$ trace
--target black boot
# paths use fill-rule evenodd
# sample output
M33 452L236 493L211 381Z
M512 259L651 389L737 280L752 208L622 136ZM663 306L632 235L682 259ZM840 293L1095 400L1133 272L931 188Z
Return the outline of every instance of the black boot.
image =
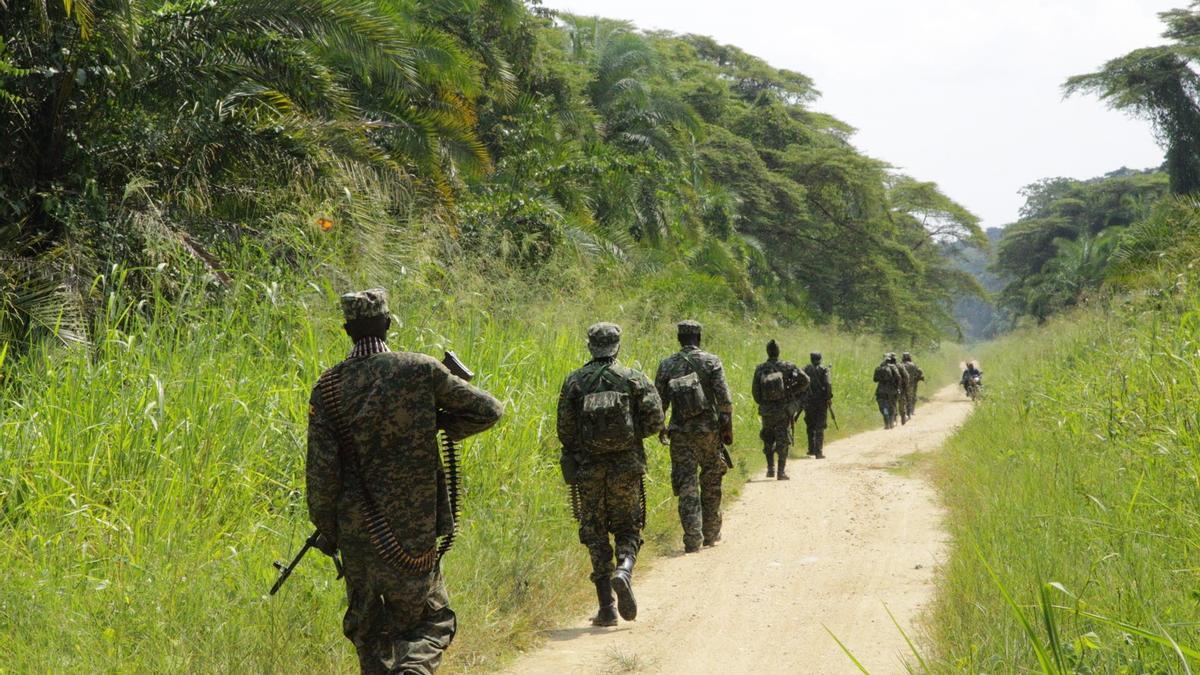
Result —
M632 555L621 559L620 563L612 578L612 587L617 596L617 606L621 617L627 621L635 621L637 614L637 606L632 590L632 575L635 559Z
M598 627L609 627L618 625L617 616L617 612L613 600L613 593L610 579L605 578L595 582L599 608L598 612L591 620L592 625Z
M817 454L816 443L816 430L812 428L806 428L807 442L808 449L806 454L811 456Z
M775 476L775 470L774 457L773 453L768 452L764 451L767 466L766 477L771 478Z
M815 431L815 445L816 451L814 457L817 459L822 459L826 456L823 455L824 431L825 430L821 429Z
M786 473L785 469L786 463L786 458L780 456L779 461L778 476L777 474L778 480L790 480L790 478Z

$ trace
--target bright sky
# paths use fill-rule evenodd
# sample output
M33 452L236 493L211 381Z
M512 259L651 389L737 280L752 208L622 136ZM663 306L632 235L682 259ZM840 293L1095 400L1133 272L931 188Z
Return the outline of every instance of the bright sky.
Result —
M1108 110L1094 97L1078 96L1063 101L1059 85L1069 76L1095 70L1106 61L1139 47L1162 43L1158 12L1188 5L1187 0L829 0L818 2L789 0L543 0L549 8L634 21L639 28L708 35L765 59L774 66L799 71L814 79L823 97L813 106L858 128L855 143L860 149L917 178L938 182L946 193L983 218L985 228L1013 222L1023 201L1017 190L1043 177L1090 178L1121 167L1144 168L1160 165L1164 154L1154 141L1148 124Z

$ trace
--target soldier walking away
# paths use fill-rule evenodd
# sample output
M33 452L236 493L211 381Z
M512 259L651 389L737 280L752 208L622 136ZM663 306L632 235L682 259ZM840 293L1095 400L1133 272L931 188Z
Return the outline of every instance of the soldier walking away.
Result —
M681 351L661 361L654 381L665 410L671 409L670 428L660 434L660 441L669 444L672 464L672 488L677 497L685 552L696 552L702 545L713 546L720 540L721 522L722 479L728 467L723 458L723 446L732 444L732 402L720 358L700 349L701 325L688 319L678 324L677 333Z
M892 429L898 419L896 408L898 403L900 382L898 370L893 364L894 354L888 353L874 371L873 381L877 383L875 394L876 401L884 421L885 429Z
M631 621L637 617L636 601L632 591L632 573L643 540L641 535L646 515L644 483L646 460L643 439L661 431L664 417L658 393L646 376L615 361L620 347L621 327L611 323L597 323L588 329L588 347L593 359L567 377L561 390L557 408L557 433L562 446L561 466L565 482L571 487L572 506L579 524L579 541L588 548L599 609L590 622L596 626L617 626L617 610L624 620ZM612 599L615 590L618 609Z
M821 352L811 352L810 357L811 364L805 366L804 371L810 382L804 404L805 422L808 440L808 455L820 460L825 457L823 453L824 434L828 422L827 418L832 405L833 395L829 368L821 365L822 357Z
M896 371L899 383L897 393L894 410L898 413L902 425L907 423L908 419L908 397L909 381L908 372L898 362L894 353L889 353L889 363Z
M794 424L801 407L803 396L809 385L809 377L793 363L779 360L780 350L775 340L771 340L766 347L768 359L756 368L752 384L752 393L761 417L760 437L764 444L763 451L766 458L768 478L775 476L775 458L778 454L778 480L788 480L786 464L793 439Z
M925 379L922 369L913 361L912 355L908 352L904 352L901 358L902 362L900 365L907 375L906 404L907 402L907 417L911 419L914 415L919 383Z
M466 383L433 358L421 354L390 351L385 341L391 321L383 288L342 295L345 331L355 344L346 359L322 374L310 398L306 475L308 512L319 533L316 544L326 555L342 555L348 599L342 630L356 648L362 673L434 673L456 632L456 617L450 607L439 562L454 534L454 471L443 466L437 439L439 428L453 441L487 430L498 421L504 408L493 396Z

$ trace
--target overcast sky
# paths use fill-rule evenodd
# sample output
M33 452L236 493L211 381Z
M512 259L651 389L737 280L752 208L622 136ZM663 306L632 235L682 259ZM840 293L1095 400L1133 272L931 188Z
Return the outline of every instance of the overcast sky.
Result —
M948 194L981 217L986 228L1013 222L1023 201L1017 190L1042 177L1090 178L1121 167L1144 168L1160 165L1163 157L1147 123L1108 110L1094 98L1080 95L1064 101L1059 87L1068 76L1092 71L1108 60L1136 48L1163 42L1157 12L1187 5L1187 0L827 0L544 0L545 6L584 14L631 20L641 28L709 35L767 60L774 66L799 71L813 78L823 97L812 107L836 116L859 129L854 141L860 149L919 179L936 181Z

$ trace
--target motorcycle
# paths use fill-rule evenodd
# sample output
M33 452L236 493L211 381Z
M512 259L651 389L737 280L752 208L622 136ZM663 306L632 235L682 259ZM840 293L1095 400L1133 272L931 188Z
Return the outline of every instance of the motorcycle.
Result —
M976 375L968 378L964 385L967 396L974 402L979 400L982 396L982 381L981 376Z

